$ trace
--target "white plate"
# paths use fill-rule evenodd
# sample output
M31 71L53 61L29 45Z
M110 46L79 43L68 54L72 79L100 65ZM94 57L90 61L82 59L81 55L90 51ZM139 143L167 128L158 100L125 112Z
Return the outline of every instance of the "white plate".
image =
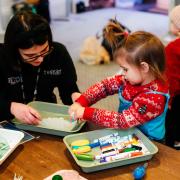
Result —
M4 162L6 158L10 155L19 144L21 140L24 136L24 133L23 133L19 131L4 129L0 129L0 137L1 137L6 140L10 148L7 151L0 159L0 165Z

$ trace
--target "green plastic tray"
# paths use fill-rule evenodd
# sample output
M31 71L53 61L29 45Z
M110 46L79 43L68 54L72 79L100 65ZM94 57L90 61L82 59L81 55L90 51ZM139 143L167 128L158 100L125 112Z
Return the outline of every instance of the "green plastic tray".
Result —
M77 164L81 167L82 171L88 173L97 171L110 168L121 166L134 163L148 160L152 158L152 156L158 152L158 148L140 131L136 128L131 128L133 129L125 130L105 129L98 130L75 134L73 135L69 135L63 138L63 140L67 147ZM101 163L97 160L92 161L88 161L78 160L74 154L72 150L70 145L73 141L83 139L89 139L91 143L94 139L95 139L114 133L117 131L120 136L124 136L135 133L142 141L142 142L150 152L149 154L140 156L123 159L116 160L114 161ZM98 147L92 149L92 153L94 154L95 153L100 152L100 148Z
M57 104L51 103L42 102L38 101L34 101L27 104L37 110L41 115L42 118L53 117L62 117L68 120L69 119L70 121L70 115L69 117L68 110L69 106ZM77 124L73 129L59 130L54 129L50 128L45 128L41 126L30 125L21 123L15 119L13 121L16 127L20 128L21 129L26 130L43 133L55 135L60 136L64 136L77 132L82 128L85 123L85 121L82 121Z

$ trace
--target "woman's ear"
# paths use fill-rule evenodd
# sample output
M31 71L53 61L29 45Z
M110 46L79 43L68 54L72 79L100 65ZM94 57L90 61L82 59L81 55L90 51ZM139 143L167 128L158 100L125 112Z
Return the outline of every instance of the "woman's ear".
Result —
M149 64L145 62L142 62L140 63L142 71L145 73L149 72Z

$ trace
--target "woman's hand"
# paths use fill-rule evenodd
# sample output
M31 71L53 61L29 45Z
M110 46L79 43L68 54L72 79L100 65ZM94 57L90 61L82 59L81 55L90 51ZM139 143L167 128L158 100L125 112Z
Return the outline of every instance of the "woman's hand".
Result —
M81 93L77 92L73 92L75 93L72 93L71 97L73 102L75 102L75 100L79 98L81 95Z
M80 104L75 102L75 103L71 105L69 109L69 113L72 119L77 120L78 119L82 119L83 117L84 112L85 108L80 105Z
M21 103L12 102L11 105L10 109L11 113L15 116L16 119L23 123L36 125L39 124L39 123L41 119L40 115L36 110L29 106Z

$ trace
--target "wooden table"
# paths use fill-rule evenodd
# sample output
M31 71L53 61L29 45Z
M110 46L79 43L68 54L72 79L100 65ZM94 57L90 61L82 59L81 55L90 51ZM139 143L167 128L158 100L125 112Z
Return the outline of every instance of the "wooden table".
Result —
M63 138L50 135L40 134L40 139L31 141L17 147L17 148L0 167L0 180L13 180L14 173L22 175L24 177L23 180L40 180L46 177L59 170L66 169L73 169L77 171L84 177L90 180L102 179L105 180L129 180L133 179L132 172L138 165L142 165L144 162L123 166L105 170L88 174L82 172L79 166L75 162L66 148L65 144L63 142ZM149 162L148 167L146 173L145 180L180 180L180 152L170 148L162 144L155 142L159 150L159 151Z

